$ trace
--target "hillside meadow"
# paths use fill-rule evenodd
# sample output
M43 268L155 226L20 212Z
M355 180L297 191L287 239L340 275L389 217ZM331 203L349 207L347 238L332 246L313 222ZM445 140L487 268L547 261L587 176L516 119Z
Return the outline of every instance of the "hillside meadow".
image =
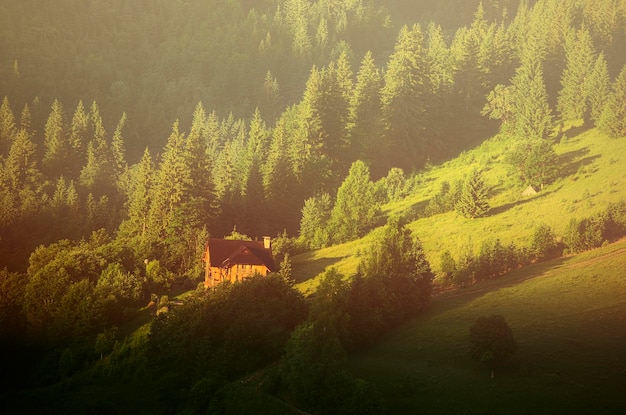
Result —
M408 219L410 228L421 240L433 270L438 271L441 253L447 250L457 259L468 250L476 254L484 241L498 239L505 245L513 243L521 247L528 247L534 230L539 224L549 225L560 238L572 218L582 219L600 212L610 203L616 202L626 197L626 172L621 167L626 160L626 147L621 139L612 139L594 129L585 130L579 127L570 127L556 138L555 151L559 157L559 176L555 182L545 186L534 196L522 196L525 187L518 182L503 158L512 141L499 136L493 137L474 149L464 152L457 157L420 173L414 179L413 191L403 200L383 205L382 216L400 215ZM336 267L343 275L350 276L356 273L360 255L365 252L379 229L375 229L363 238L343 244L301 254L293 258L293 267L300 289L307 294L315 291L316 277L330 267ZM491 209L485 218L465 219L454 211L425 217L423 212L429 201L439 192L442 182L454 183L465 178L475 168L481 169L486 184L489 189Z
M389 413L470 414L503 413L512 414L543 413L618 413L626 408L626 362L624 358L626 313L624 298L626 291L626 239L587 253L534 265L511 273L499 279L477 284L472 287L437 297L427 313L403 325L375 346L350 358L349 367L354 374L376 385L383 396ZM512 329L519 348L510 364L495 371L493 379L487 367L469 357L469 328L478 316L499 314L505 317Z

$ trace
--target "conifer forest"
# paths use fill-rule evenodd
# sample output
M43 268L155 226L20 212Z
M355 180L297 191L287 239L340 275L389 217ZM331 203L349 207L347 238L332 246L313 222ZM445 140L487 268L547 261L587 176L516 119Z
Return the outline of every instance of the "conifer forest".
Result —
M503 212L496 195L514 188L548 195L572 183L559 145L584 130L615 143L626 136L626 0L57 0L53 2L0 0L0 357L0 410L4 413L265 413L362 414L395 413L391 397L347 368L352 355L373 347L394 328L424 313L434 297L537 263L609 244L626 236L626 191L603 205L590 206L586 219L573 219L566 229L537 224L527 245L494 232L479 251L456 251L456 241L422 241L418 222L444 214L475 225ZM204 254L209 238L260 240L270 235L276 268L268 275L206 289ZM500 144L508 178L496 186L488 171L495 161L462 165L462 179L441 179L424 202L411 205L410 199L430 185L425 174L488 142ZM316 253L332 248L353 259L352 272L315 262ZM616 181L624 176L617 161L611 163ZM476 356L502 356L490 350Z

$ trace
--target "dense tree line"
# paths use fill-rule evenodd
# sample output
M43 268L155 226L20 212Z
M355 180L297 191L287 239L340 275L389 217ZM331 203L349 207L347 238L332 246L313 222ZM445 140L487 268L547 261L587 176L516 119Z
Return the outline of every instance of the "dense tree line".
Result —
M341 414L364 413L382 413L384 406L374 387L346 373L345 366L346 352L362 348L370 344L393 327L424 310L430 302L433 275L418 238L414 237L409 229L394 218L385 226L361 261L358 274L353 280L347 280L333 268L325 272L311 304L308 319L293 332L287 344L286 351L280 363L280 381L276 387L278 392L285 392L300 405L316 412Z
M337 46L321 60L302 58L311 66L300 101L293 98L271 112L266 110L258 97L239 113L247 118L238 118L220 106L221 117L216 111L207 112L203 103L179 116L190 119L188 134L182 123L174 121L163 152L155 145L134 168L126 170L124 147L137 147L137 139L123 139L137 129L140 121L123 115L109 138L97 103L87 109L79 100L71 118L61 102L55 99L46 120L41 97L32 102L14 93L16 102L28 102L18 122L7 98L2 107L2 145L7 181L22 191L24 200L6 199L3 216L11 223L27 209L42 211L42 203L27 198L27 188L39 190L42 184L58 186L58 198L75 207L77 185L93 195L80 206L101 211L99 225L114 230L126 213L131 218L124 230L128 237L140 237L146 255L166 255L183 240L191 242L204 225L212 235L226 234L235 227L248 235L275 234L285 229L291 234L297 233L304 200L328 193L332 198L355 160L365 160L374 179L382 178L395 166L411 174L428 160L440 158L463 146L472 136L480 136L489 123L480 113L501 121L501 131L512 137L510 160L523 182L540 186L554 180L556 162L549 138L555 126L556 113L562 121L581 119L598 125L611 136L621 134L622 75L611 82L624 60L619 51L623 10L619 3L606 0L597 9L571 1L561 8L559 2L543 1L530 5L523 3L513 18L498 15L490 22L486 10L495 10L492 3L479 4L471 24L449 35L434 23L424 27L417 24L401 27L385 66L377 66L375 55L343 39L359 21L379 22L381 10L374 5L291 1L260 4L277 10L271 19L251 9L246 18L267 23L252 25L260 33L284 28L283 37L294 40L290 51L304 57L324 49L324 39ZM232 3L204 15L242 16L247 6ZM178 252L164 262L171 269L190 270L189 261ZM191 219L184 225L171 222L184 211ZM146 16L166 11L155 4L146 10ZM2 78L6 80L20 72L17 66ZM143 134L163 136L163 130L153 133L142 127ZM24 167L15 166L20 153L24 156ZM338 242L362 233L350 231ZM125 7L131 17L140 9ZM67 237L90 233L79 229ZM45 175L36 179L34 165ZM273 75L264 73L270 85L274 83ZM124 199L133 209L121 210ZM172 201L168 207L160 206L168 197ZM12 158L9 148L17 141ZM178 95L189 97L182 88ZM313 28L321 33L312 37Z
M281 251L317 248L358 238L384 222L379 209L384 203L401 198L419 184L413 175L428 163L453 154L496 128L510 147L505 157L521 182L539 187L556 179L556 156L551 147L564 123L594 127L614 138L626 134L625 2L617 0L519 2L488 2L472 4L473 15L462 28L393 20L389 10L409 10L411 5L398 3L387 10L374 1L321 1L207 2L191 6L179 1L129 3L66 0L51 6L32 1L0 6L0 25L10 36L0 36L0 89L4 97L0 106L0 324L3 335L40 342L31 347L51 347L57 380L69 376L81 361L114 350L111 333L140 305L161 298L174 283L196 284L201 273L201 253L208 235L220 237L234 231L254 237L280 234ZM267 347L266 360L275 359L284 343L294 359L303 348L317 344L331 356L330 371L345 349L369 343L387 328L427 306L432 275L419 244L404 227L392 221L349 286L334 276L320 287L319 302L335 284L344 297L331 297L338 316L319 315L296 330L291 344L286 335L301 321L289 320L277 343L250 346ZM440 264L444 280L460 285L496 276L529 262L595 247L624 233L623 206L619 203L598 217L572 221L560 246L550 228L538 227L531 249L502 245L498 240L486 242L477 256L471 249L458 259L445 252ZM464 217L481 217L490 209L477 171L466 182L444 185L428 206L428 215L456 209ZM172 357L162 350L178 317L175 312L156 320L150 356ZM211 353L226 353L229 335L246 340L243 332L257 328L244 321L218 345L212 344ZM354 391L354 405L369 389L357 381L340 376L334 380ZM190 310L222 315L201 301L188 306ZM331 319L339 343L324 334L325 318ZM281 370L287 378L302 362L294 361ZM236 363L231 355L230 363L255 366L254 356ZM307 405L315 406L296 389L291 392ZM215 380L198 378L198 390ZM281 295L292 291L276 282ZM80 18L70 22L65 19L76 11ZM200 337L211 340L216 333L203 333Z
M23 223L42 229L33 218L53 200L71 209L85 208L83 224L64 227L65 237L85 235L99 226L114 230L126 213L129 217L123 233L130 238L139 237L145 256L174 256L165 260L167 267L185 272L191 268L180 252L169 252L173 248L191 244L204 225L211 234L226 234L235 226L248 235L275 234L286 228L291 235L297 232L304 200L328 193L332 197L354 161L365 160L375 180L386 175L394 166L411 173L429 159L440 157L460 146L459 139L476 134L486 122L477 109L484 106L483 114L502 121L501 132L512 137L509 161L524 182L540 186L554 180L556 160L549 141L557 112L563 121L581 119L597 124L614 137L622 132L623 75L612 84L610 74L616 72L623 57L617 54L622 8L608 8L608 1L598 10L571 3L567 8L550 1L521 5L514 19L490 23L481 4L476 11L471 25L460 29L450 38L434 23L425 28L415 24L401 28L385 68L378 67L372 53L366 52L355 75L355 52L346 41L326 66L312 66L300 101L268 117L261 106L246 119L219 115L199 104L192 113L188 133L175 121L163 152L153 147L133 169L126 169L125 149L132 140L123 139L133 122L124 114L108 138L98 104L86 108L80 100L72 112L56 99L44 123L41 101L25 105L18 121L7 99L2 103L2 146L7 187L3 213L4 224ZM320 15L323 6L293 1L281 8L282 21L297 26L295 15ZM337 6L338 21L349 19L351 6ZM27 195L47 190L48 197L45 203ZM36 106L42 124L32 123L32 106ZM184 212L190 218L184 225L172 222ZM547 26L538 24L547 16L560 15ZM361 231L348 231L338 242L357 236ZM519 36L521 28L527 28L530 36ZM277 221L275 211L283 212ZM168 207L159 205L170 199ZM121 209L126 198L127 210Z
M449 251L444 251L439 258L439 270L438 281L442 287L451 285L457 287L470 285L480 281L496 278L510 271L532 263L561 257L565 254L573 254L600 247L604 244L615 241L626 235L626 201L620 201L609 205L604 211L587 218L572 218L562 235L557 235L554 230L545 224L540 224L536 226L528 246L519 246L513 243L505 245L498 239L489 239L483 242L476 253L470 241L461 254L455 259Z

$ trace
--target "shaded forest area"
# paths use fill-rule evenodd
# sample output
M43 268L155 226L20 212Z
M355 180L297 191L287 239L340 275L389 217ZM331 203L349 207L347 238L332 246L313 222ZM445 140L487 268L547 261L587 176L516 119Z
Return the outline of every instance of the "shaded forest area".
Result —
M412 2L271 0L261 2L97 1L63 0L50 5L32 1L0 5L0 176L0 263L1 273L0 319L3 335L47 353L40 373L24 375L23 384L44 384L62 379L93 356L81 357L99 339L107 344L116 328L132 317L138 307L163 296L175 284L195 285L200 278L202 253L207 237L274 235L274 253L280 261L284 254L354 240L385 221L378 208L388 201L400 199L420 184L415 174L433 162L442 160L499 131L512 145L507 158L525 184L541 185L553 179L550 172L552 143L564 123L583 123L616 137L626 135L626 2L621 0L579 1L544 0L529 3L512 1ZM365 301L373 295L376 279L366 284L359 280L352 286ZM430 210L448 209L455 204L444 201ZM297 322L289 321L284 328L288 333Z

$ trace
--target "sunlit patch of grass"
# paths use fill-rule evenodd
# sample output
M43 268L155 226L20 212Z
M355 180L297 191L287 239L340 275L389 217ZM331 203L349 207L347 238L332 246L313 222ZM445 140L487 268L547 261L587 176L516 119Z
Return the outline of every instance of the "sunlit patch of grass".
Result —
M534 265L506 276L436 298L429 312L401 326L378 345L351 358L350 365L352 372L376 385L384 396L390 413L527 413L531 411L543 413L607 413L626 406L626 397L623 393L623 380L626 373L624 325L626 321L626 304L623 300L626 284L623 271L626 267L626 239L615 244L577 256ZM478 316L501 313L512 328L519 347L511 366L496 370L495 378L491 379L489 369L468 357L468 329Z
M626 174L621 167L626 161L626 145L623 139L611 139L594 129L569 137L573 130L567 130L577 125L567 125L563 138L554 147L562 161L561 174L555 182L546 186L535 196L525 197L520 194L526 187L517 181L504 160L510 141L501 137L494 137L472 150L464 152L456 158L422 172L416 180L419 184L412 193L402 200L386 204L382 209L383 214L403 216L411 220L410 227L422 241L428 258L433 268L438 269L440 255L447 249L456 258L471 249L476 254L484 240L498 238L505 246L513 242L518 246L528 246L535 227L542 223L548 225L559 235L563 235L571 218L585 218L603 211L608 205L626 197ZM424 208L428 202L439 190L444 180L451 184L466 177L475 168L482 169L485 182L491 191L490 199L491 211L486 218L464 219L454 212L450 212L425 218L418 218L415 208ZM304 292L315 290L316 282L305 282L315 278L330 266L335 266L347 277L355 273L358 265L360 252L365 252L371 240L371 234L359 240L293 257L294 274Z

